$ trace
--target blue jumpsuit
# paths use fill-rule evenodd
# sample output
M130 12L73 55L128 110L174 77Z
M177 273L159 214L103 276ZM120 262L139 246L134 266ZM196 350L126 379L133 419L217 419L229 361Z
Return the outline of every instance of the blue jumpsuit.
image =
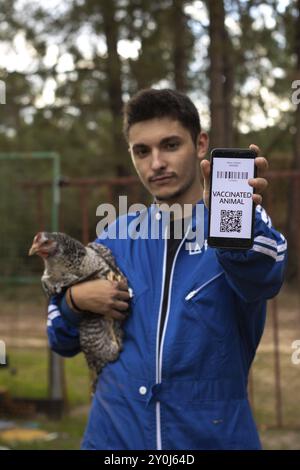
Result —
M186 249L185 239L180 243L174 258L170 278L167 309L160 342L159 330L165 275L167 242L161 235L156 239L107 238L103 235L97 240L110 248L118 265L125 275L133 292L129 317L124 323L125 336L124 348L116 362L108 364L101 373L93 400L82 445L83 449L169 450L224 449L260 449L260 442L247 397L247 383L248 373L264 328L266 313L266 301L277 294L283 282L287 244L285 238L272 227L271 221L262 206L257 206L255 213L254 246L248 250L213 249L206 245L208 211L204 207L204 245L196 250ZM80 352L78 326L78 319L58 297L53 297L49 306L48 335L51 348L62 356L70 357ZM135 216L121 216L109 229L126 231ZM155 209L152 205L144 214L147 223ZM198 222L194 214L192 221L193 230Z

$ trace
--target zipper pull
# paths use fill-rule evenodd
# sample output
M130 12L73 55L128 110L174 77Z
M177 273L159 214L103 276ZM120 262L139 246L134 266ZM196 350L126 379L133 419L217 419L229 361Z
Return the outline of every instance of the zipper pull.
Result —
M195 295L197 291L195 290L191 291L185 298L185 300L189 300Z
M129 287L128 290L128 291L130 298L133 298L134 297L133 290L133 289Z

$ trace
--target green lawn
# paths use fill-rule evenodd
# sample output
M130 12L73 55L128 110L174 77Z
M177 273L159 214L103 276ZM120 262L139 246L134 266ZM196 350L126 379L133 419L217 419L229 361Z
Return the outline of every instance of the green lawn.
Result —
M256 421L262 426L276 426L276 406L275 385L273 352L259 352L256 357L253 367L254 397L253 405ZM281 352L280 356L281 372L281 385L282 417L283 423L286 427L293 428L298 427L300 431L300 403L299 399L300 379L300 366L291 364L291 354Z
M26 443L9 443L0 440L0 446L16 449L79 449L87 418L88 406L90 398L89 385L89 378L84 357L80 353L77 357L64 360L67 386L67 393L70 410L68 414L59 421L52 421L41 415L31 417L26 420L13 417L6 418L15 422L18 426L23 427L32 426L50 433L57 433L57 438L48 442L42 441L38 441ZM13 396L17 397L36 398L47 398L47 368L48 354L45 349L11 349L9 357L9 367L0 369L0 388L9 390Z
M286 429L268 429L267 425L275 424L274 401L274 393L272 369L273 365L273 353L259 352L254 365L254 407L256 419L259 425L264 448L269 449L300 449L300 431L292 431L299 421L300 411L300 405L297 392L299 388L299 369L290 363L290 355L281 354L283 388L282 386L283 416L286 424L288 425ZM89 380L84 358L81 354L73 358L65 360L65 364L68 398L70 406L70 413L59 421L52 421L43 416L34 417L28 421L20 420L16 420L17 424L26 426L29 421L34 421L34 426L52 433L57 433L57 438L48 442L40 441L25 443L10 443L9 447L15 449L78 449L86 423L89 400ZM10 353L10 368L0 369L0 387L10 390L14 396L43 398L47 396L47 351L43 349L30 349L26 350L12 349ZM0 446L8 445L0 439Z
M293 340L300 338L299 317L300 302L298 293L285 288L278 298L282 400L283 429L269 429L276 424L274 383L274 365L272 313L270 308L264 336L253 366L254 399L253 404L255 417L259 427L264 449L300 449L300 367L291 363L291 344ZM6 368L0 367L0 389L7 389L13 396L29 398L47 398L47 382L48 356L45 329L46 320L45 309L45 299L38 286L23 286L19 288L1 290L0 295L1 338L6 341L10 366ZM33 421L35 426L50 433L58 433L56 439L47 442L39 441L24 444L12 443L7 446L14 449L78 449L86 423L90 393L88 372L83 355L79 355L73 358L64 360L65 366L69 414L59 421L51 421L43 416L34 416L26 421L17 418L16 423L23 426ZM41 342L41 346L31 344L31 340ZM0 446L6 444L0 440Z
M47 373L48 353L46 349L16 349L9 350L9 367L0 369L0 387L8 389L15 397L38 398L47 398ZM64 359L67 388L68 402L72 406L87 404L89 400L89 380L86 363L82 354L78 354L75 358Z
M26 443L14 442L8 443L0 440L0 446L7 447L14 450L77 450L80 448L80 444L86 423L86 413L83 413L78 416L67 416L58 421L51 421L44 417L38 417L34 419L34 423L39 429L57 434L56 438L50 441L34 441ZM17 424L20 426L25 426L28 424L21 420L16 420Z

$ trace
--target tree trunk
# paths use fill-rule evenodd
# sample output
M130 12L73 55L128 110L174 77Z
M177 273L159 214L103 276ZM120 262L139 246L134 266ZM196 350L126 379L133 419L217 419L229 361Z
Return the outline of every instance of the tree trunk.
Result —
M225 145L225 113L224 90L224 28L225 16L223 0L210 0L208 3L209 17L210 21L209 25L210 47L209 45L210 67L209 71L210 85L210 114L211 118L210 141L211 147L221 147Z
M234 140L234 127L233 104L232 104L234 93L234 66L233 49L230 36L229 36L224 23L224 75L225 79L223 88L224 96L224 145L227 147L234 147L235 143Z
M300 246L299 238L300 222L300 213L299 209L300 199L300 180L293 178L291 186L289 219L289 243L290 259L293 261L290 264L290 275L294 276L296 274L297 281L300 282L300 252L299 254ZM294 138L294 149L293 170L300 170L300 104L298 104L296 108L295 117L295 122L296 132ZM296 68L295 79L300 81L300 0L297 0L297 17L295 21L295 44Z
M116 176L123 176L129 173L129 162L127 165L127 154L126 147L122 133L122 110L123 106L122 93L121 70L121 62L117 51L118 37L118 25L115 19L116 7L115 0L108 2L103 0L99 5L103 19L103 25L107 48L107 88L112 119L112 124L113 154L115 172Z
M173 28L173 58L174 76L174 80L175 88L180 91L186 92L188 87L187 84L188 56L186 47L188 47L187 41L188 29L187 20L186 16L184 12L184 6L185 2L182 0L173 0L172 5L172 18L174 27Z

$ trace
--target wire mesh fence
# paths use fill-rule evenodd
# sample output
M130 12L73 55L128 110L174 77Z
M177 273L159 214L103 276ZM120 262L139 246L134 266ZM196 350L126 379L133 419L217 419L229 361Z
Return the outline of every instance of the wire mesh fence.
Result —
M40 281L41 266L38 260L28 261L28 251L31 245L34 234L39 230L43 222L47 224L51 230L57 230L58 226L59 187L59 154L47 152L35 152L33 153L0 153L0 218L1 222L0 245L0 262L1 310L0 315L2 340L5 340L7 349L9 374L5 378L5 382L10 381L15 394L20 395L29 393L23 386L26 367L23 360L26 355L26 346L36 352L32 354L34 369L39 368L40 356L44 356L48 358L49 367L44 368L43 374L32 378L32 388L29 394L42 395L38 385L44 384L44 398L48 397L52 400L57 402L57 406L62 409L63 399L63 362L59 356L49 351L40 327L40 321L48 300L37 285ZM41 198L38 182L44 179L50 180L50 190ZM35 191L32 196L25 188L32 183L36 185ZM11 400L3 399L12 406ZM2 396L6 397L5 388Z
M32 263L28 263L27 250L31 243L33 234L45 223L53 230L57 230L58 218L59 190L57 183L59 176L59 156L54 153L0 153L0 218L1 222L0 243L0 256L1 264L0 281L30 282L38 270L38 261L34 260ZM48 179L50 183L50 191L41 195L38 182L43 179ZM32 195L26 189L26 185L35 184L35 191Z
M293 248L290 272L280 294L268 302L268 313L265 331L250 373L249 393L256 420L261 427L275 427L300 428L300 406L298 398L300 391L300 366L292 362L293 342L300 338L300 293L297 281L297 257L300 253L299 236L292 241ZM24 276L41 277L41 260L28 260L27 252L35 232L42 230L49 230L51 217L51 203L53 196L53 183L49 176L51 172L44 161L39 168L38 163L21 171L17 166L4 169L1 175L1 221L6 220L3 213L18 214L11 224L1 223L1 248L0 257L3 268L1 275L19 277L21 281ZM133 176L115 179L108 178L62 179L56 182L60 189L61 199L58 216L59 229L87 243L96 237L96 207L103 202L116 202L117 194L127 194L129 204L136 202L149 203L149 198L137 178ZM12 349L19 348L18 352L24 356L34 345L38 362L39 356L46 347L45 326L41 311L44 302L39 285L32 285L28 290L20 292L20 299L11 298L1 303L2 307L0 312L2 336L10 338ZM273 220L273 225L287 237L291 231L289 205L291 187L300 186L300 172L277 171L268 173L270 185L264 201L264 206ZM18 374L11 376L11 387L17 393ZM296 215L293 224L299 224L299 219ZM13 370L16 364L10 364ZM85 390L88 397L88 385Z

